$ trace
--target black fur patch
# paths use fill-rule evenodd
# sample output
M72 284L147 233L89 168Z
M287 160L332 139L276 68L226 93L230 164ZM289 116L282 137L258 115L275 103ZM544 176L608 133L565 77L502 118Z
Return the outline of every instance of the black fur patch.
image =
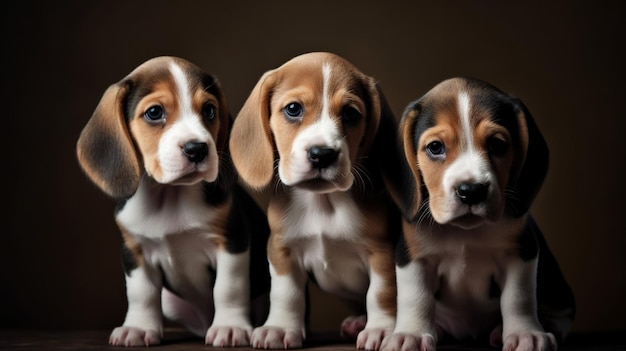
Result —
M123 245L122 248L121 252L122 264L126 276L130 276L130 272L134 270L138 267L138 264L131 250L125 245Z
M230 189L225 189L217 182L208 183L203 181L202 185L203 197L206 203L211 206L214 207L221 205L229 198L230 193Z
M496 281L494 276L491 276L489 284L489 290L488 294L490 299L499 299L502 293L502 291L500 287Z
M405 238L401 235L398 239L395 248L395 261L396 265L400 267L404 267L410 263L411 259L409 253L407 244Z
M537 240L537 235L540 234L539 229L536 224L534 220L531 216L528 216L524 228L520 234L518 238L519 252L521 259L525 261L529 261L536 258L539 252L539 248Z
M245 201L242 199L249 196L243 190L237 187L232 188L233 194L233 204L232 204L227 223L227 237L226 248L228 252L235 253L240 253L246 251L250 245L249 244L253 229L250 224L253 223L255 226L257 221L247 217L254 215L254 209L250 208L251 203L253 200L249 198Z

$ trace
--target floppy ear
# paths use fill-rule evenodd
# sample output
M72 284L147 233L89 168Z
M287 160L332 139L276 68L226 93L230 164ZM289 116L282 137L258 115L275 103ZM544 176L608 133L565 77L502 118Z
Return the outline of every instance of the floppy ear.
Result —
M259 80L241 109L234 121L229 143L230 151L235 167L243 181L254 189L260 190L271 182L274 170L274 148L269 126L271 93L274 88L275 82L272 71L268 71Z
M417 218L423 196L421 186L421 177L417 161L415 133L415 124L421 111L421 105L417 102L409 105L406 109L399 123L399 127L392 138L389 142L395 149L390 152L386 159L385 181L392 197L401 210L406 220L412 222Z
M130 197L137 189L141 175L140 166L133 143L131 139L124 115L124 102L129 91L130 80L110 86L105 92L90 119L82 131L77 143L77 155L79 163L86 174L100 189L113 198L121 199Z
M398 122L384 95L380 86L370 77L367 83L370 96L371 119L368 124L362 147L366 150L368 164L372 166L371 168L382 174L384 178L392 178L397 172L397 164L399 157L396 150L398 126Z
M387 130L384 130L388 127L383 120L393 120L394 118L393 114L384 96L381 88L373 78L365 75L362 82L368 95L370 115L367 124L367 128L360 147L363 153L370 155L377 153L379 147L383 146L380 142Z
M547 144L528 109L519 99L513 98L517 114L517 121L519 128L519 135L520 139L518 152L519 156L519 171L511 175L511 180L509 183L509 189L513 190L514 194L511 198L507 197L508 207L514 217L519 217L526 213L530 208L535 197L541 188L549 167L549 150Z
M206 89L218 99L219 104L220 128L218 132L216 148L220 151L226 150L231 127L231 117L226 96L221 84L217 78L205 73L208 81L212 81Z

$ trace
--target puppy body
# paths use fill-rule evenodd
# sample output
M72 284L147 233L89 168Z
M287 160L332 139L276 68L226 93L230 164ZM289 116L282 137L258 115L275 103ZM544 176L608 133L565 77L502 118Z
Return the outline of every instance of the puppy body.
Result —
M252 328L250 317L250 298L256 296L257 292L250 293L250 240L248 222L261 223L256 229L262 234L263 213L254 207L253 202L236 184L236 178L226 146L231 121L222 89L215 79L187 61L172 57L159 57L147 61L106 91L90 120L82 132L77 145L78 160L86 175L107 194L118 200L115 218L124 238L123 260L126 277L128 308L124 324L113 331L109 340L112 345L138 346L159 344L162 337L163 316L180 323L197 335L205 337L207 343L219 346L247 345ZM255 278L263 279L264 258L253 264L262 272Z
M404 212L403 227L404 236L397 249L398 315L394 334L384 340L383 350L415 349L434 350L438 338L451 337L459 340L489 336L492 344L503 344L506 350L556 348L556 339L562 340L568 331L574 316L574 297L533 218L528 214L528 210L545 177L548 165L548 149L528 110L520 101L483 82L471 79L457 78L443 82L407 108L400 123L400 139L403 169L388 177L393 196Z
M395 312L395 290L392 235L396 214L381 180L378 167L386 146L381 140L394 133L393 118L375 82L342 58L328 53L311 53L296 57L275 70L266 72L257 84L235 120L230 143L234 163L242 178L252 189L269 194L267 212L271 233L268 245L268 255L272 279L270 313L263 327L255 329L252 339L253 346L263 348L301 347L305 333L305 287L310 276L321 288L352 301L360 313L367 311L367 325L364 317L347 319L342 327L344 334L357 337L357 347L377 348L384 334L393 328Z

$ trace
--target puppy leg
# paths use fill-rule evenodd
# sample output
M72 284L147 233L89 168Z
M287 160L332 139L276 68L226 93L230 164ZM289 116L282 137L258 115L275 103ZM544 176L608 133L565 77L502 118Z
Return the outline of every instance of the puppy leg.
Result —
M206 335L206 344L216 346L248 346L252 329L249 319L249 302L250 298L249 275L249 252L234 254L221 250L217 254L217 272L214 290L215 316L213 322Z
M384 337L392 333L395 323L396 297L395 268L394 261L392 256L393 250L389 247L388 250L370 253L370 282L366 297L367 315L367 323L362 331L357 336L357 349L378 350Z
M544 331L537 318L536 286L537 264L537 258L527 261L516 258L507 263L506 275L501 298L501 305L503 324L502 339L504 343L503 350L556 350L556 341L553 335Z
M426 265L418 261L413 261L402 267L396 266L397 294L397 314L396 325L393 333L384 339L381 347L382 351L412 350L431 351L436 350L437 336L435 324L435 303L434 294L435 288L432 284L432 279L428 278L429 274Z
M122 326L114 329L109 338L109 344L117 346L147 346L160 344L162 336L161 290L161 283L158 275L152 274L144 266L140 266L127 273L126 278L126 285L128 304L128 308L125 320Z
M252 335L252 346L256 348L275 349L301 348L305 334L304 322L305 316L305 291L306 275L304 271L292 263L288 272L281 274L278 273L270 259L271 288L270 293L270 309L268 318L264 325L255 329Z

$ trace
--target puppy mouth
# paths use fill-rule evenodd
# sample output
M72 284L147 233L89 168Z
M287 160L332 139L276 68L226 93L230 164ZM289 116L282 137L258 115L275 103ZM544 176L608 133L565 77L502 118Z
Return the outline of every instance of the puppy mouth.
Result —
M171 182L174 185L191 185L199 182L203 180L204 178L204 174L205 172L200 171L196 169L185 173L176 179Z
M502 210L498 207L484 205L476 205L466 206L458 212L447 222L463 229L470 229L478 227L487 222L493 222L498 220L501 216Z
M166 171L160 182L164 184L179 185L192 185L202 181L213 182L217 177L217 172L210 166L208 162L204 162L200 163L191 163L180 169Z
M483 224L486 220L485 216L475 214L470 210L463 214L452 219L449 223L460 228L465 229L470 229L478 227Z
M321 173L317 175L319 176L312 178L303 180L293 185L296 187L315 192L322 193L330 192L340 190L347 190L348 187L343 186L336 181L324 178Z

